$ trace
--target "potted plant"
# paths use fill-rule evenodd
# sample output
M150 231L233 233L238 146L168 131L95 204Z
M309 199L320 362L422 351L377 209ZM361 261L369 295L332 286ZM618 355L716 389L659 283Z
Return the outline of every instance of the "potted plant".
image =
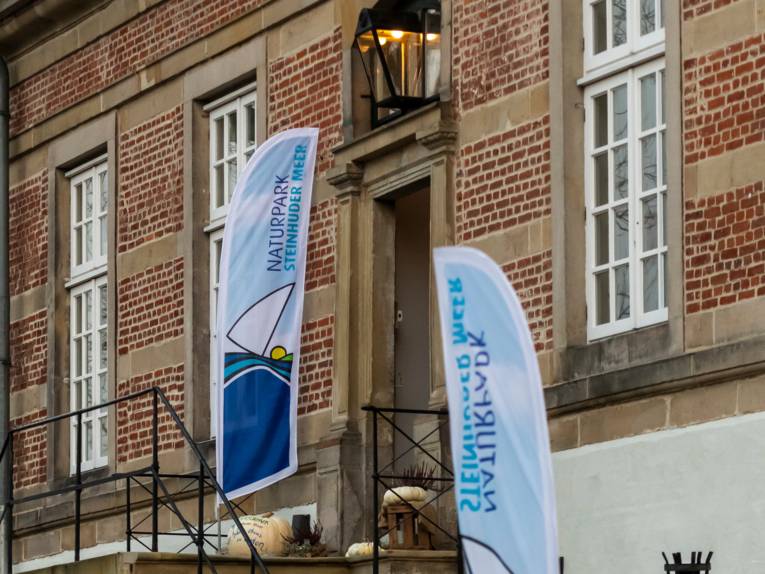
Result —
M383 508L392 505L396 505L409 503L419 509L424 504L428 497L430 489L432 490L435 482L434 478L436 467L423 463L406 467L401 473L401 477L393 481L391 488L384 493L383 502Z
M320 557L327 556L327 551L326 547L321 541L323 533L323 528L320 522L316 521L311 528L306 526L298 528L293 528L293 534L284 538L287 545L287 555L297 557Z

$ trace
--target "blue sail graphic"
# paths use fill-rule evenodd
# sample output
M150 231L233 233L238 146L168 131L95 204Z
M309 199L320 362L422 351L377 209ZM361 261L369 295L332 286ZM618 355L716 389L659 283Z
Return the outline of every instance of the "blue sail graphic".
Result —
M223 434L224 450L234 454L244 444L249 451L258 453L258 458L227 456L224 460L223 487L226 492L233 491L274 474L289 465L290 420L282 415L290 406L290 382L292 367L292 356L283 347L275 346L268 357L268 347L295 285L288 284L267 295L242 314L226 336L233 344L248 352L226 352L224 366L224 416L228 422ZM238 338L243 334L249 337L247 341Z

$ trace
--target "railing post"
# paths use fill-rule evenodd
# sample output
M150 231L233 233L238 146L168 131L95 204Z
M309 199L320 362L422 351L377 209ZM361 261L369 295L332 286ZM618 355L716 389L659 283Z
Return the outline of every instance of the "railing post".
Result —
M372 518L373 522L373 574L379 574L379 524L377 518L377 514L379 505L378 484L378 436L377 411L373 409L373 430L372 434L373 442L373 500Z
M77 563L80 559L80 531L81 509L82 459L82 413L78 412L76 418L76 461L75 474L76 478L75 487L75 520L74 543L74 559Z
M198 574L203 574L204 535L204 468L200 462L199 470L198 493L198 535L197 539L198 555Z
M158 442L159 444L158 433L158 397L156 388L152 394L153 401L152 418L152 461L153 475L152 498L152 542L151 544L153 552L158 552L158 529L159 525L158 516L159 509L158 498L158 483L159 463Z
M6 569L7 574L12 574L13 556L13 550L12 546L13 534L13 508L14 504L13 471L13 460L14 456L13 439L13 432L8 432L8 448L6 454L8 458L7 463L7 471L6 475L7 479L6 490L6 503L8 507L5 513L5 518L8 522L6 529L4 531L6 538L5 542L6 546Z
M131 493L130 478L129 476L125 478L126 490L126 551L131 553L131 539L132 535L131 516Z

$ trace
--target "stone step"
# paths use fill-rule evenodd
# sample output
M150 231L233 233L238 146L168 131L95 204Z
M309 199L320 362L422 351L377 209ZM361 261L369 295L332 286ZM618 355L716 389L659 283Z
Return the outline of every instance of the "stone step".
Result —
M37 570L29 574L197 574L196 555L165 553L136 553L130 552L94 558L75 563ZM380 574L457 574L456 553L452 551L398 551L384 552L380 560ZM265 559L271 574L372 574L372 560L368 558L327 557L323 558L298 558L287 557ZM219 574L250 574L249 560L235 557L217 556L212 559ZM204 573L211 571L205 567Z

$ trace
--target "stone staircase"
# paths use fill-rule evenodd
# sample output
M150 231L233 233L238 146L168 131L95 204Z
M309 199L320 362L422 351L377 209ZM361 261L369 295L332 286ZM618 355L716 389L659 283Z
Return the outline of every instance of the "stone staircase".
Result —
M37 570L29 574L197 574L197 556L192 554L152 553L131 553L115 554ZM380 559L380 574L457 574L456 552L450 551L400 551L385 552ZM327 557L323 558L270 558L265 561L271 574L372 574L372 560L368 558ZM212 559L219 574L250 574L249 560L233 557L217 556ZM202 572L211 572L206 566Z

